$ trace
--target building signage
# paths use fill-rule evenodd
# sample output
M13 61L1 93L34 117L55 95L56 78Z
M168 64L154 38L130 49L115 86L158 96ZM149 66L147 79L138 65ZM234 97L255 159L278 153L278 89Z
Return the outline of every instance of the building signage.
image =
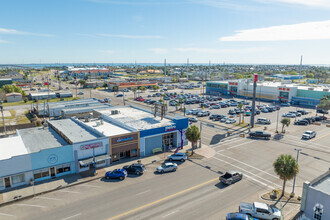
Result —
M119 143L124 141L133 140L133 137L128 137L124 138L119 138L117 139L117 143Z
M290 91L290 88L284 88L280 87L277 89L285 91Z
M58 162L58 156L56 154L52 154L48 156L48 160L47 158L49 164L54 164Z
M176 125L169 125L171 126L167 126L165 127L165 131L174 131L176 129Z
M103 146L102 142L98 142L100 143L96 143L85 145L80 146L81 151L82 150L86 150L95 148L102 147Z
M238 83L233 82L229 82L229 85L236 85L237 87Z

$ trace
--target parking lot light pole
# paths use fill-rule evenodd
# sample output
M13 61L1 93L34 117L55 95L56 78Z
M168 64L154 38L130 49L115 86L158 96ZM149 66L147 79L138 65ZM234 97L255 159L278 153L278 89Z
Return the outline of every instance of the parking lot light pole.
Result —
M302 152L302 149L296 149L296 148L293 150L297 151L297 159L296 160L298 164L299 154L301 150ZM294 190L295 186L296 176L294 178L293 187L292 194L294 194Z
M279 117L279 113L280 109L278 109L277 112L277 117L276 130L275 132L278 133L278 127Z
M203 147L202 146L202 122L200 122L200 139L199 148Z
M3 112L3 101L0 101L0 107L2 115L3 124L5 136L7 136L5 122Z

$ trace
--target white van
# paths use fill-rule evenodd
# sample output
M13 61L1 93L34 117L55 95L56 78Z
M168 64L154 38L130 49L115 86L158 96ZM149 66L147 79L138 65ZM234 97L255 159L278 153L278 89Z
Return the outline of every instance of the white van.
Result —
M269 119L263 118L259 118L258 120L257 118L257 123L262 124L271 124L271 121Z

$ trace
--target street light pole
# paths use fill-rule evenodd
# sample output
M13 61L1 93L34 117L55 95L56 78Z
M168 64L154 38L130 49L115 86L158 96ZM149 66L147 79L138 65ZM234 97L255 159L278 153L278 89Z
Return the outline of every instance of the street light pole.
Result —
M279 118L279 113L280 109L278 109L277 112L277 120L276 129L276 133L278 133L278 124L279 120L278 122Z
M293 150L297 151L297 159L296 160L298 164L299 154L301 150L302 152L302 149L296 149L296 148ZM294 178L293 187L292 194L294 194L294 190L295 186L296 176Z
M200 141L199 146L201 149L202 145L202 122L200 122Z
M0 107L2 115L3 123L4 130L5 136L7 136L5 122L3 112L3 101L0 101Z

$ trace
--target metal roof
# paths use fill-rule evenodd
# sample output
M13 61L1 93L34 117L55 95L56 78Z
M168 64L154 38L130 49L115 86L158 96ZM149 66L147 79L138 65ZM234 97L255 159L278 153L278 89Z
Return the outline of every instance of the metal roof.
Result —
M311 182L315 182L311 184L313 188L319 191L321 191L329 195L330 195L330 169L328 172L322 175L318 178L315 178L317 179Z

